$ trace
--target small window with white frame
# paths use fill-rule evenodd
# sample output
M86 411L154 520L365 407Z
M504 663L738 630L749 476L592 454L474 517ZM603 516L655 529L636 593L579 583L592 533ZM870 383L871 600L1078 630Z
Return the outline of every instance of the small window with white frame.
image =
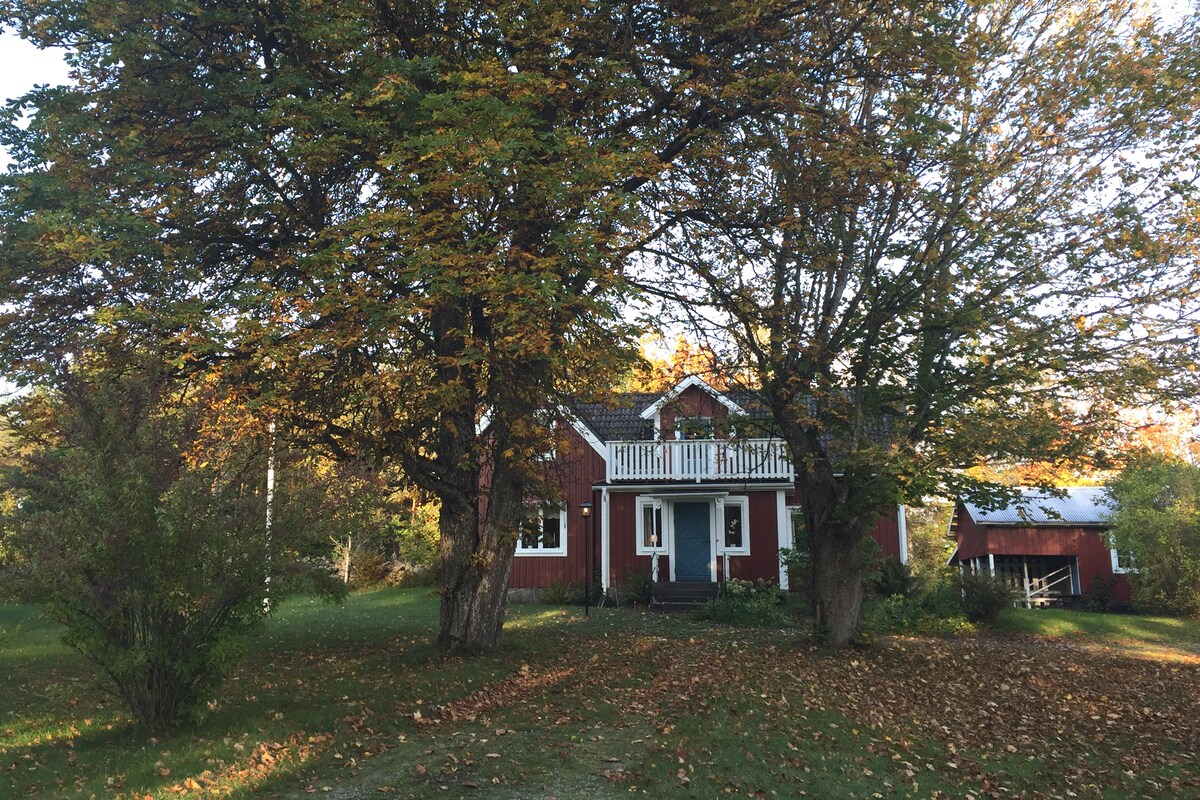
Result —
M516 554L520 556L565 556L567 551L567 513L565 504L549 502L543 502L533 507L537 514L530 514L523 523L517 545Z
M1113 548L1110 552L1112 571L1115 574L1122 574L1132 572L1138 572L1131 553Z
M653 499L644 497L637 500L636 533L636 554L641 555L648 555L656 553L666 553L665 533L663 523L664 516L661 504L656 505Z
M723 514L720 543L722 553L745 555L750 554L750 536L748 516L748 497L726 497L723 502Z

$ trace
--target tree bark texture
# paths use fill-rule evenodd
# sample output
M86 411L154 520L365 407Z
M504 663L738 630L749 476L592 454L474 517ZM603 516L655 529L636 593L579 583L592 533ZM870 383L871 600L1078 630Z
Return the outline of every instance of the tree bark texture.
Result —
M845 647L855 640L860 633L864 570L863 543L869 527L877 515L864 513L851 494L851 485L826 467L803 471L798 476L798 487L802 493L812 566L811 586L817 629L831 647Z
M515 550L515 534L525 503L524 482L499 464L492 472L485 502L476 507L467 502L443 503L440 519L442 577L439 645L448 652L474 653L495 649L499 646L505 613L507 592Z

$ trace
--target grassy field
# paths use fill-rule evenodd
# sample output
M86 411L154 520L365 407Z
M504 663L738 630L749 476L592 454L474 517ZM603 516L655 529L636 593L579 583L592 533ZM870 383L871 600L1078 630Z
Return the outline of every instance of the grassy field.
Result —
M1200 663L1195 622L1018 611L1003 618L1010 635L954 640L888 639L869 649L832 653L808 646L794 631L725 628L672 616L603 609L586 621L578 610L514 606L501 653L474 660L444 658L431 647L437 604L423 589L357 594L341 607L300 600L286 605L253 644L246 665L226 686L199 724L157 740L138 731L97 685L91 669L57 642L58 631L21 607L0 607L0 797L195 798L389 797L576 798L613 797L1200 797Z

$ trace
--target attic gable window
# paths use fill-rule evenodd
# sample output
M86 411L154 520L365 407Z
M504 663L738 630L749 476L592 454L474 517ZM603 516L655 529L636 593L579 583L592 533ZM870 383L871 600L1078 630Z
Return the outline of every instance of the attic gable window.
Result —
M522 525L521 531L516 550L517 556L565 556L567 552L567 514L565 504L544 502L531 509L534 513L530 514Z
M709 416L701 417L678 417L675 423L675 439L682 440L712 439L714 435L713 418Z

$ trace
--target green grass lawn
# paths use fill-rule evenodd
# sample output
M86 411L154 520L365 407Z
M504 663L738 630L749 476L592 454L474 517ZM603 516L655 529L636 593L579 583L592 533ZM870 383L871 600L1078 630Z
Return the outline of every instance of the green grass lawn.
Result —
M1195 623L1025 611L1004 617L1007 630L1040 634L952 640L888 639L867 650L828 652L807 645L795 631L727 628L673 616L604 609L585 620L578 609L513 606L502 652L477 659L445 658L432 647L438 607L426 590L392 590L353 596L341 607L301 599L286 604L251 645L245 666L230 679L200 723L156 740L132 726L122 708L104 694L90 667L57 642L58 631L25 608L0 605L0 798L400 797L567 798L626 797L1200 797L1200 771L1195 756L1200 738L1200 659L1194 658ZM1099 646L1136 636L1154 646L1144 650Z
M1041 636L1059 639L1072 639L1136 649L1174 650L1181 654L1200 655L1200 620L1145 616L1064 611L1051 609L1037 610L1013 609L1001 615L999 628L1008 632Z

